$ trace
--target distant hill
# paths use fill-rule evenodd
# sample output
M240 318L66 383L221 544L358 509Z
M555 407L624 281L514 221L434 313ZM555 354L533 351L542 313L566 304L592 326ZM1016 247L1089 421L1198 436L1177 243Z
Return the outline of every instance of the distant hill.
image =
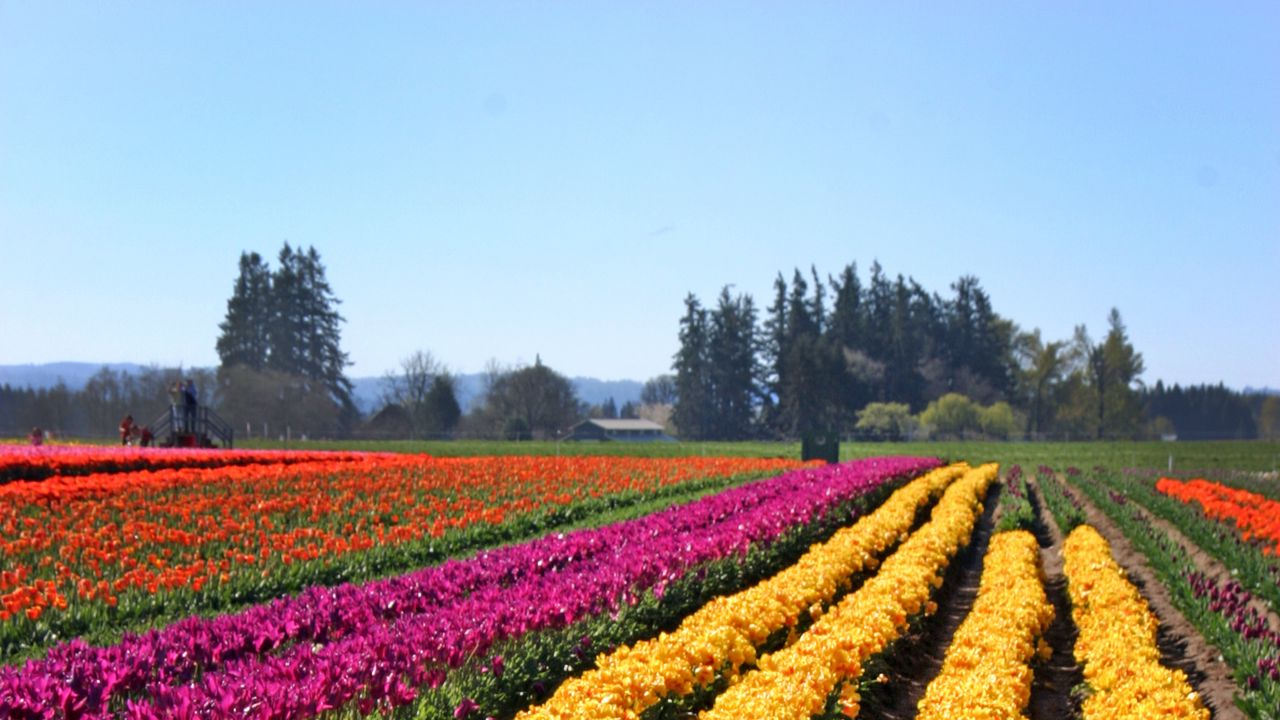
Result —
M17 388L31 387L37 389L50 388L63 381L71 391L82 389L90 377L105 366L117 372L123 371L132 374L139 374L146 366L135 363L106 363L59 362L43 364L0 365L0 385L7 385Z
M70 390L81 390L90 377L105 366L114 371L138 374L148 366L135 363L108 363L58 362L42 364L0 365L0 384L18 388L29 387L39 389L52 387L63 381ZM575 377L570 379L580 400L595 406L612 397L619 407L629 401L638 403L643 383L635 380L603 380L587 377ZM354 399L361 412L368 413L380 406L383 377L352 377ZM458 400L464 412L469 411L481 398L484 388L482 372L457 375Z

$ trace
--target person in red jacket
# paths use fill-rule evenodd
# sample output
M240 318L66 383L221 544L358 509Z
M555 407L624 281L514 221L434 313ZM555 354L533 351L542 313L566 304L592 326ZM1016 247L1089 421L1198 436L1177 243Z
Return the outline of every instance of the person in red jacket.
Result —
M119 427L122 445L129 445L134 426L134 420L131 414L127 414L123 419Z

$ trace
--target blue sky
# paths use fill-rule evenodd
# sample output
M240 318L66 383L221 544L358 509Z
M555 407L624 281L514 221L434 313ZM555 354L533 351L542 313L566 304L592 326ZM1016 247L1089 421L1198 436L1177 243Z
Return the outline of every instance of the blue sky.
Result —
M825 275L856 261L864 277L873 259L942 293L961 274L978 275L1000 313L1051 338L1067 338L1080 322L1100 336L1110 307L1118 306L1147 367L1144 380L1280 386L1280 43L1280 5L1273 3L314 3L0 2L0 364L69 360L216 365L214 346L242 249L274 256L284 241L318 248L346 319L343 338L355 376L380 375L414 350L426 348L458 372L541 358L568 375L643 379L669 370L685 293L709 300L727 283L767 306L774 274L814 265Z

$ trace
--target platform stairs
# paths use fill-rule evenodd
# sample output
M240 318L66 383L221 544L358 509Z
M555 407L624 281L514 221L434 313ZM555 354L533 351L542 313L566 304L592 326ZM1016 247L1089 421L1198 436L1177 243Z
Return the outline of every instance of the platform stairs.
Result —
M170 406L148 425L158 445L164 447L212 447L233 448L234 432L231 425L210 408L203 406L196 407L189 413L183 406Z

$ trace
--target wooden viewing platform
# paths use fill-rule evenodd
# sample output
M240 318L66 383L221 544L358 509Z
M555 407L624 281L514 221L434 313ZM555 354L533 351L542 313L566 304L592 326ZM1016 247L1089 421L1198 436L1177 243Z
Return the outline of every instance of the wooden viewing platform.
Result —
M163 447L176 447L233 448L234 432L231 426L214 411L204 405L193 408L189 413L183 406L171 406L148 425L157 445Z

